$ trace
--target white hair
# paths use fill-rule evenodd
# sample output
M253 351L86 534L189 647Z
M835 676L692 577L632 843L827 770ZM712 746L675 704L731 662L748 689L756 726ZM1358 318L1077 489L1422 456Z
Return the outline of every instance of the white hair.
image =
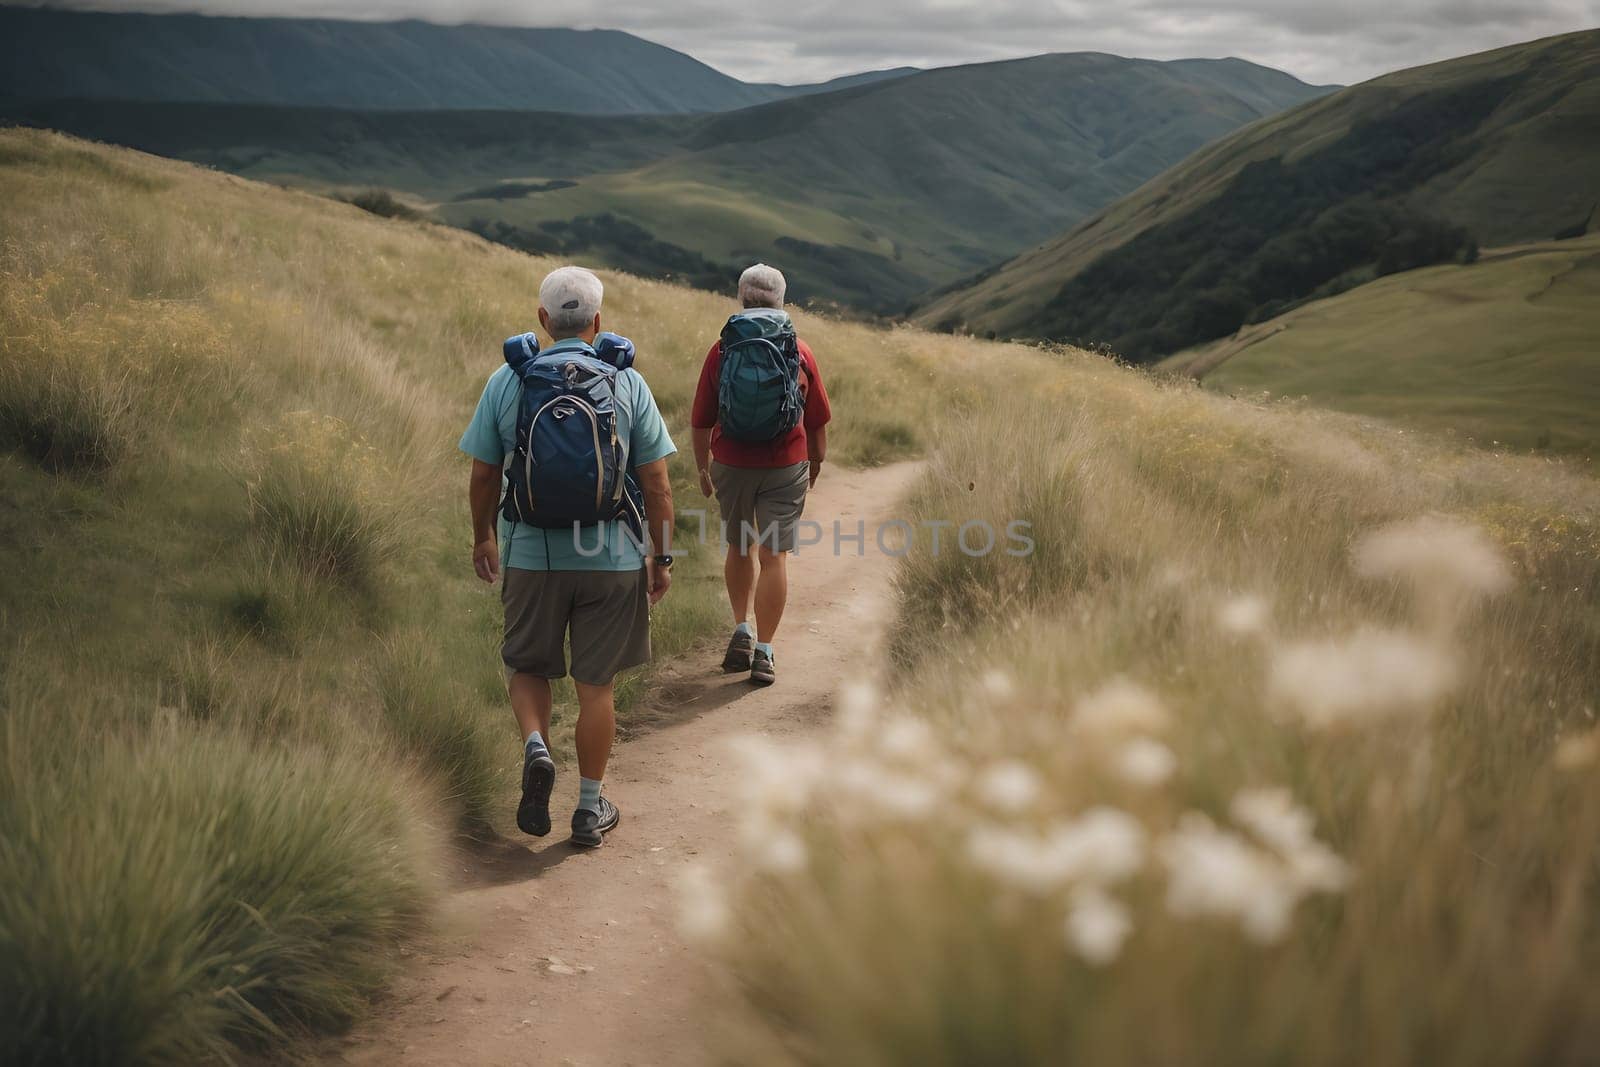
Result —
M547 328L554 334L565 333L569 335L585 331L600 312L603 298L603 286L599 278L589 270L575 266L564 266L553 271L544 278L539 291L539 304L548 314Z
M780 271L763 263L758 263L746 269L739 278L738 291L739 299L745 308L764 307L781 309L785 303L786 280Z

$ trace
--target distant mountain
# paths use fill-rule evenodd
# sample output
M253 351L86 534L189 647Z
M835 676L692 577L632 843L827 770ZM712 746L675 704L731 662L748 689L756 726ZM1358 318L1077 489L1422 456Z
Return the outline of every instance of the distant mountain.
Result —
M1344 90L1245 128L1215 143L1062 236L927 303L915 316L925 324L996 334L1108 343L1129 359L1146 360L1230 334L1244 324L1263 321L1311 298L1328 295L1390 272L1475 255L1475 247L1583 233L1600 193L1600 31L1584 31L1400 72Z
M508 109L610 114L664 114L727 110L904 74L904 70L872 72L817 86L755 85L734 79L684 54L619 31L522 28L476 25L444 26L419 21L379 22L111 13L0 6L0 96L22 99L73 98L326 106L356 109Z
M532 250L582 256L641 273L676 276L700 285L722 284L733 263L769 257L791 269L794 292L866 310L900 312L916 294L995 262L1103 207L1208 142L1260 117L1326 91L1239 60L1159 62L1085 53L938 69L716 115L601 118L539 113L350 111L82 102L0 104L12 118L265 178L333 189L380 185L432 203L436 216Z

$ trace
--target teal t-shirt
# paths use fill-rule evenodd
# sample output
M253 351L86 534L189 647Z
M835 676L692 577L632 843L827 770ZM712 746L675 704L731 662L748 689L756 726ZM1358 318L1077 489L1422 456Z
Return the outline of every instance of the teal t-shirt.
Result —
M502 514L499 518L498 533L502 566L521 569L567 571L632 571L643 566L643 556L624 525L613 521L577 531L544 529L509 522ZM523 385L510 367L503 364L490 376L472 418L460 442L459 449L478 460L504 468L507 457L515 452L515 432ZM617 374L615 389L617 432L626 450L626 465L631 469L673 455L676 450L649 387L639 372L631 368ZM594 355L589 346L580 340L570 339L558 342L542 352L540 358L573 351ZM604 551L596 551L603 539Z

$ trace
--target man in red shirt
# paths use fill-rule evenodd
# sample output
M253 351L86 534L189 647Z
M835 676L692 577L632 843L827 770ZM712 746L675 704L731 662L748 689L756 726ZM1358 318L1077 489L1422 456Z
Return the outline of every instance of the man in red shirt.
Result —
M804 412L791 430L767 441L736 440L723 434L719 422L719 391L722 367L722 343L720 339L707 353L690 415L694 449L703 495L717 497L727 549L724 574L736 626L723 663L726 673L749 670L752 683L769 686L776 680L772 643L785 606L787 591L786 555L795 550L797 526L809 487L815 484L826 454L826 425L832 416L827 395L814 355L804 341L796 341L800 362L799 386ZM783 310L786 282L780 271L759 263L742 273L738 293L747 315L772 318L776 326L790 328ZM751 626L752 591L755 625Z

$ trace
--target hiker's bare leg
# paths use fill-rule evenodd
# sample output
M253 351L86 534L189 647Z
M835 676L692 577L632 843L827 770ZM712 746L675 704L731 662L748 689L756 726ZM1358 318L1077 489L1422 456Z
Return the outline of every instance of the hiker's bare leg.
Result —
M765 545L759 545L758 549L760 566L760 572L755 591L756 639L759 643L768 644L773 640L785 607L787 594L786 553L773 551Z
M508 686L513 712L519 726L521 738L526 738L536 729L548 744L552 712L552 695L549 681L543 677L518 671L509 678Z
M579 715L575 729L575 742L580 776L597 781L603 779L615 734L614 684L599 686L575 682L579 705Z
M748 622L752 589L756 583L756 562L754 556L741 554L737 544L729 544L724 567L725 582L735 623Z

